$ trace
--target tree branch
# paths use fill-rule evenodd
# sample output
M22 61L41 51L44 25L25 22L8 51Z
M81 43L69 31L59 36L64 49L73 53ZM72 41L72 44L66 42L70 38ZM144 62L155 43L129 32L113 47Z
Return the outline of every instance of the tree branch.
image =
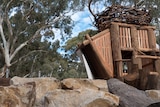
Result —
M4 45L6 44L6 39L4 34L2 25L3 23L3 11L1 5L0 8L0 32L2 40Z
M15 64L28 56L36 52L46 52L48 51L40 50L34 50L32 51L31 51L27 54L21 57L15 61L11 63L11 65Z
M14 58L17 53L25 46L28 44L28 41L25 41L25 42L21 44L18 46L10 57L10 61Z
M58 20L62 17L60 16L56 18L52 21L44 26L43 26L37 30L33 36L28 40L24 42L18 46L10 57L10 62L20 50L29 43L36 38L41 37L40 32L46 28L53 26L51 25L53 24L58 21L60 21Z
M46 23L47 24L38 29L35 33L28 41L29 42L30 42L36 38L41 37L40 32L45 29L52 26L53 24L60 20L63 16L60 16L56 18L51 21Z
M14 46L18 38L18 36L15 36L12 43L10 50L10 54L13 54L14 48Z
M24 30L19 33L16 33L17 36L14 36L14 38L12 42L12 44L10 50L10 54L13 54L14 50L14 47L19 35L24 34L22 33L26 33L24 32L26 31L28 27L26 27L25 30Z
M28 19L34 9L34 7L33 3L30 3L30 7L28 12L24 15L22 19Z
M8 42L9 44L12 39L13 35L12 25L11 27L11 25L8 14L8 10L10 5L14 0L9 0L11 1L7 3L9 4L7 4L5 9L5 13L6 17L5 15L6 19L6 21L9 31L9 35L10 33L9 38L8 40L10 41Z
M92 0L88 0L88 7L91 14L93 15L94 19L96 19L96 16L91 9L91 4Z
M6 39L3 31L2 23L3 23L3 16L2 15L0 15L0 34L1 34L1 37L3 42L3 44L1 44L1 47L3 49L3 54L5 58L5 62L7 66L10 66L10 59L9 59L9 46L8 43L6 42ZM2 46L3 45L3 46Z

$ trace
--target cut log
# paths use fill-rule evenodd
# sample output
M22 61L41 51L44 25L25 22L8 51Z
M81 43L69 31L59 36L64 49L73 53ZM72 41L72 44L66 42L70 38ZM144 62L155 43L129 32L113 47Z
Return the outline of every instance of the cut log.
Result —
M106 82L108 82L108 87L110 92L118 96L120 96L120 107L146 107L154 103L159 102L159 101L153 99L147 96L144 91L139 90L122 82L120 80L112 78L113 79L110 79Z

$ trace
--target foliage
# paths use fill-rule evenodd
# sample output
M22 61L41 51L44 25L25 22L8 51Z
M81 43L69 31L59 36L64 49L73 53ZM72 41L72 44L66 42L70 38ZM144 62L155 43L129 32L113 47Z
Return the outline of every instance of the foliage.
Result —
M81 33L77 34L79 35L72 38L67 41L65 46L63 47L67 54L66 54L65 58L67 58L69 62L70 65L69 68L72 68L66 72L65 71L64 78L71 77L87 77L87 76L83 62L82 63L76 53L77 47L78 49L77 44L82 43L83 39L84 41L84 37L86 34L90 34L88 35L93 36L99 32L97 30L93 30L89 29L88 30L80 32Z
M3 67L2 71L4 74L5 70L5 69L9 69L10 67L17 68L12 70L20 69L20 65L21 65L23 61L25 61L25 66L22 68L27 68L22 72L31 72L30 66L32 68L33 64L30 63L31 59L36 61L34 62L37 63L36 60L42 60L38 58L44 53L43 51L45 48L49 50L50 46L47 42L41 42L41 37L48 39L54 39L55 33L54 35L53 28L60 29L62 35L66 34L70 35L71 34L72 26L72 22L71 18L66 14L70 12L70 11L74 12L77 11L82 10L85 5L84 4L88 1L80 0L47 0L14 0L0 0L0 38L1 36L0 43L1 45L0 50L2 59L5 59L1 63ZM37 67L41 66L41 62ZM26 62L29 61L28 64Z
M77 34L79 35L72 38L67 41L65 46L64 47L65 51L69 53L67 53L68 57L76 58L75 59L76 60L77 60L76 57L77 55L76 56L75 52L77 48L77 46L79 43L83 43L81 42L83 41L85 37L83 37L87 34L90 34L88 35L93 36L99 32L97 30L93 30L89 29L88 30L80 32L81 33Z
M84 39L84 35L88 34L91 35L95 35L98 31L89 30L79 33L79 35L68 40L65 46L63 47L67 54L64 56L57 52L60 46L59 41L55 41L53 44L46 40L53 40L57 35L53 32L52 28L60 30L63 37L71 35L73 24L73 22L70 17L70 13L74 14L74 12L83 10L88 4L88 0L0 0L0 27L3 30L0 30L0 38L1 36L0 43L1 44L0 51L0 67L7 67L11 72L11 77L16 75L21 76L37 77L40 70L42 76L53 76L60 79L71 77L86 77L86 74L84 66L79 60L75 52L77 48L77 44L82 42ZM159 0L147 0L138 6L151 9L151 11L153 18L153 24L156 25L159 31L160 27L158 27L159 23L159 15L160 11L159 7L160 3ZM109 5L119 3L119 4L132 6L137 4L141 0L92 0L92 6L96 7L98 4L103 2L104 5ZM43 43L41 37L43 37Z

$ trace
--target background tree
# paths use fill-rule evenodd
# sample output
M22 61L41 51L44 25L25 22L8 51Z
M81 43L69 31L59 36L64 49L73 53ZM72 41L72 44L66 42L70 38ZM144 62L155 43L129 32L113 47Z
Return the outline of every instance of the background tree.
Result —
M0 0L0 34L1 38L0 43L1 55L3 56L4 60L2 72L2 75L4 75L4 72L14 64L18 62L24 58L23 55L27 56L22 52L29 53L39 52L34 50L42 50L37 47L35 48L37 49L27 49L30 47L25 47L30 44L35 45L41 41L41 39L36 39L43 36L45 36L50 39L54 39L54 32L52 32L52 28L57 28L61 30L61 34L71 34L72 22L69 16L66 15L68 12L80 9L82 9L84 5L81 5L85 3L83 0L53 0L55 1L49 0L18 0Z
M87 34L90 34L88 35L92 36L98 33L98 32L99 31L95 30L88 29L88 30L80 32L81 33L77 34L79 35L72 38L67 41L65 46L63 47L66 53L65 58L67 58L70 65L70 71L69 69L68 74L66 73L64 74L68 77L70 76L77 77L87 77L87 76L83 62L79 59L79 57L76 53L77 47L78 49L77 45L83 41L85 37L83 37Z

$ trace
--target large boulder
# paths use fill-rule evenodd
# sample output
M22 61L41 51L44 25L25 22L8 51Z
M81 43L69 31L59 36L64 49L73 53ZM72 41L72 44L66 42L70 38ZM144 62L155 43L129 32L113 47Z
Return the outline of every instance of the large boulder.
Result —
M23 78L15 76L16 77L11 78L10 83L10 85L15 85L24 84L30 82L35 82L36 86L36 94L37 92L36 97L38 99L42 99L40 98L44 96L46 92L51 91L58 88L62 88L61 87L60 81L54 78L42 77L44 78Z
M67 79L63 79L65 80L61 81L62 89L73 89L71 90L76 89L88 88L98 90L108 91L107 81L106 80L102 80L98 79L97 80L83 79L69 78Z
M48 92L45 96L43 100L43 107L118 107L119 103L119 97L116 96L108 92L93 89L85 88L80 88L82 89L67 90L63 90L57 89L51 92Z
M31 83L24 84L22 85L12 86L4 87L0 86L0 107L33 107L33 106L35 102L36 97L35 93L36 95L35 88L35 83L33 82Z
M137 89L124 83L117 79L110 79L106 82L108 82L108 87L110 92L118 96L120 96L120 107L146 107L154 103L158 102L158 101L151 98L146 95L145 92Z
M10 85L14 85L23 84L30 82L35 82L36 86L36 98L35 105L33 106L37 107L41 107L42 103L41 105L41 100L47 92L49 92L59 88L61 88L61 86L60 81L54 78L43 77L41 78L25 78L17 77L13 77L10 81Z

